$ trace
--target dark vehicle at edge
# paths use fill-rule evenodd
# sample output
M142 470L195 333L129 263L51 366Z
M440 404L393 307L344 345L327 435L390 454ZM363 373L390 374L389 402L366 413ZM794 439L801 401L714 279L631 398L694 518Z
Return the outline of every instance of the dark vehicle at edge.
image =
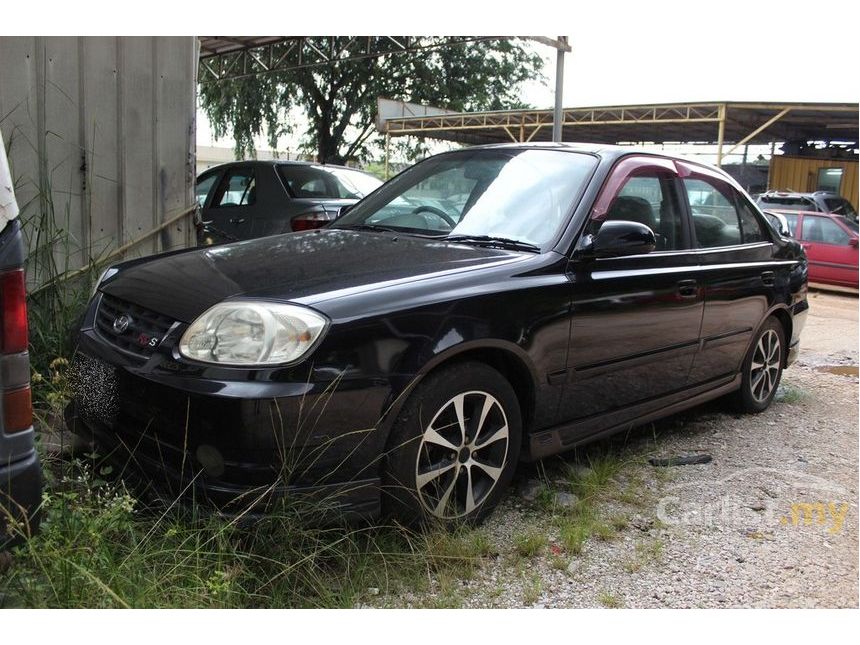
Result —
M8 221L0 234L0 299L2 306L0 313L0 393L2 397L0 424L0 550L16 543L36 530L39 524L42 487L41 465L35 448L31 397L26 296L23 264L25 251L19 220Z
M200 211L196 224L198 245L208 245L319 228L333 221L344 207L352 205L380 186L383 182L366 172L338 165L325 165L299 161L238 161L219 165L202 172L197 179L195 192Z
M81 389L67 411L68 426L132 467L160 494L189 492L228 512L263 511L284 494L322 495L335 500L343 515L371 517L387 511L407 520L479 521L501 500L519 459L539 459L726 394L741 411L758 412L770 405L784 367L794 361L807 311L807 262L798 242L777 235L745 193L725 173L693 162L616 147L517 144L469 148L432 157L403 172L324 229L181 252L123 263L107 271L83 319L75 365L82 381L102 385Z

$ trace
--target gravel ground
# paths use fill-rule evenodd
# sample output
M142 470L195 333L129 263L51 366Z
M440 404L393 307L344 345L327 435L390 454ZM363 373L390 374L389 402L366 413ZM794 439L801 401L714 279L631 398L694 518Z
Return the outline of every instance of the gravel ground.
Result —
M586 452L519 470L519 485L482 528L498 554L483 558L473 575L432 579L429 593L382 594L371 604L391 606L442 604L477 607L858 607L858 314L856 296L812 292L810 320L803 334L801 360L784 373L778 399L766 412L752 417L727 413L718 401L631 432L628 436L595 445ZM590 536L579 555L570 552L559 534L559 506L546 502L549 491L528 502L530 483L539 479L555 493L569 489L569 472L583 469L594 454L608 454L621 466L600 490L593 507L601 522L614 528L600 537ZM648 456L711 455L708 464L657 468L647 463ZM515 547L518 537L537 534L543 544L533 556Z

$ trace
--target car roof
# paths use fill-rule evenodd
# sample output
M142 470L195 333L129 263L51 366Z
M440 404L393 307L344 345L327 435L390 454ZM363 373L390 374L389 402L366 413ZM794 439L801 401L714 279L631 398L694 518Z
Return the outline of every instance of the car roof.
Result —
M778 190L771 190L760 194L759 197L777 197L781 198L804 197L808 198L821 197L841 198L841 195L837 193L829 191L801 192L796 191Z
M338 164L329 164L299 160L289 160L273 159L257 160L252 159L248 160L240 160L221 163L208 168L199 174L215 170L228 166L268 165L283 166L305 166L326 167L342 169L370 174L361 169Z
M625 156L634 155L643 155L678 161L702 167L719 173L723 179L734 186L739 187L736 181L721 168L682 155L650 150L637 146L602 144L575 142L531 142L527 143L511 142L511 143L478 145L467 148L465 150L486 149L538 149L563 150L596 155L611 162Z
M576 142L530 142L526 143L512 142L510 143L476 145L460 150L491 149L538 149L563 150L597 155L611 160L630 155L644 155L680 161L716 170L730 180L731 176L715 166L685 156L659 151L655 151L632 145L619 145Z
M777 207L771 207L769 206L762 210L765 212L769 212L784 215L810 215L833 218L840 219L847 219L845 216L837 213L806 210L801 210L781 209Z

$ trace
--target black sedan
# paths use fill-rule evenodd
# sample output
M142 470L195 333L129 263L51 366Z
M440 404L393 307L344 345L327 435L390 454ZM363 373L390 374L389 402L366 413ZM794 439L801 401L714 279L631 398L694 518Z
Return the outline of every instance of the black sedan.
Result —
M220 165L206 171L197 178L196 198L201 211L196 223L198 245L207 245L319 228L335 220L342 208L353 204L380 186L382 182L371 174L342 166L316 164L307 162L274 160L270 161L244 161Z
M807 309L807 263L798 242L778 236L740 187L722 171L689 161L622 148L561 144L476 147L431 157L397 176L326 228L130 261L110 269L101 281L80 329L77 361L80 385L67 417L74 431L95 440L157 490L208 501L229 512L262 511L283 496L328 500L346 515L394 514L404 520L479 521L499 502L520 459L539 459L726 394L740 411L760 412L771 404L783 369L795 359Z

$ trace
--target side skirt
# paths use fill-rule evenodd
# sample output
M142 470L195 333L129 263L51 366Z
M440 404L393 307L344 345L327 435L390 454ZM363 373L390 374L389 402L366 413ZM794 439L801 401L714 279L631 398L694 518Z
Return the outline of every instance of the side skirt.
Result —
M679 412L732 392L740 387L742 378L739 373L729 380L707 385L705 391L701 391L701 387L682 393L683 399L676 394L639 404L621 411L613 411L596 418L591 418L557 426L531 435L526 452L521 458L525 461L533 461L563 452L584 444L589 443L632 428ZM611 425L594 431L595 425L601 425L601 421ZM614 422L622 414L626 419L621 422Z

